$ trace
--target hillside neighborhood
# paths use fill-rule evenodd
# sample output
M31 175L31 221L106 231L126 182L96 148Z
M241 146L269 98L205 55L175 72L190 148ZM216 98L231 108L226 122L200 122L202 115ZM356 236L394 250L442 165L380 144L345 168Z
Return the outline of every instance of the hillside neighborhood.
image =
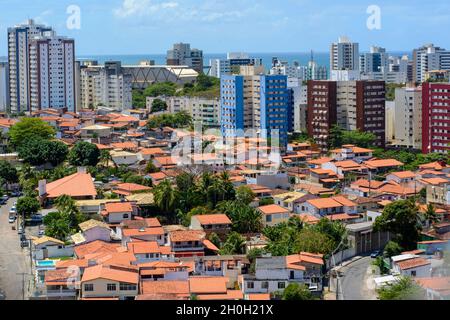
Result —
M10 233L18 234L14 246L22 245L22 260L30 259L30 276L23 281L24 293L28 299L247 300L281 299L291 296L303 299L345 299L346 272L340 271L362 261L369 276L359 280L356 291L371 291L371 298L383 298L394 285L408 287L423 299L445 299L449 298L450 170L446 156L431 155L415 168L405 169L407 165L396 159L379 159L372 149L347 144L325 153L311 142L290 142L285 153L274 152L278 157L261 157L267 149L262 138L241 138L234 150L225 150L217 136L169 126L153 128L146 112L103 115L87 109L77 113L46 109L18 119L0 118L4 139L0 174L5 194L2 214L10 217ZM179 145L198 141L203 145L212 145L214 152L204 153L202 149L189 155L173 156L172 151ZM239 151L247 155L242 162L228 163L227 156L237 160ZM8 195L19 198L11 202Z

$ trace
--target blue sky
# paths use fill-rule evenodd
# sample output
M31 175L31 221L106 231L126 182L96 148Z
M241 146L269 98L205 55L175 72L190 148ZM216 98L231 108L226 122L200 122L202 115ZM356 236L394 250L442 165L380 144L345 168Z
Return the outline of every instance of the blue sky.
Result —
M187 42L209 53L220 53L230 51L264 52L287 52L328 51L329 44L343 34L360 43L361 50L367 50L371 44L384 46L391 51L404 51L431 42L450 49L450 0L419 0L227 0L22 0L0 0L0 55L6 55L6 28L30 18L54 26L59 34L76 38L76 50L78 55L97 54L150 54L163 53L175 42ZM78 5L81 10L81 30L68 30L66 26L67 15L66 10L69 5ZM378 5L381 10L381 30L369 30L365 25L369 16L366 12L369 5Z

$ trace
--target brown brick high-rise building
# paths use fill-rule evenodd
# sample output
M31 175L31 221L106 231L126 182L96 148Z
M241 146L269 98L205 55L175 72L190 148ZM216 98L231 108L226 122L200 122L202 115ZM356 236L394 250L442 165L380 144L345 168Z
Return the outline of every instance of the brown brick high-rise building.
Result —
M380 147L385 148L385 83L380 81L308 81L308 133L325 152L328 148L330 130L334 125L338 125L344 129L349 131L358 130L365 132L372 132L376 137L375 144Z

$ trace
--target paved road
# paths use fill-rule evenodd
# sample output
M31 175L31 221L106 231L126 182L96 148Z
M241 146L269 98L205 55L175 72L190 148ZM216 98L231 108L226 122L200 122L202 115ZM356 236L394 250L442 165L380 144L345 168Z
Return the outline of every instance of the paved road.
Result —
M1 298L9 300L21 300L23 295L23 285L24 281L26 289L31 277L29 253L29 249L27 248L22 249L20 246L19 236L16 231L11 229L12 225L8 222L9 216L9 210L17 199L10 199L7 204L2 206L0 210L0 235L1 239L0 244L0 293ZM26 273L25 277L20 273Z
M371 267L372 259L369 257L364 257L340 269L344 276L340 278L340 283L342 291L340 289L340 294L344 296L339 299L350 300L377 300L376 293L374 289L374 283L372 277Z

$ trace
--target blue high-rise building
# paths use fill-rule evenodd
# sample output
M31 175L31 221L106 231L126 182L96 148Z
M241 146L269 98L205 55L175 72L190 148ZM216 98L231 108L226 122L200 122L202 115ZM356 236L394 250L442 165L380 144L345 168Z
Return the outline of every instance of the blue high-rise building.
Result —
M288 141L289 118L292 113L290 107L289 90L287 86L287 76L281 75L221 75L221 131L224 136L237 135L233 130L239 130L256 129L266 134L268 139L278 130L281 149L285 149Z

